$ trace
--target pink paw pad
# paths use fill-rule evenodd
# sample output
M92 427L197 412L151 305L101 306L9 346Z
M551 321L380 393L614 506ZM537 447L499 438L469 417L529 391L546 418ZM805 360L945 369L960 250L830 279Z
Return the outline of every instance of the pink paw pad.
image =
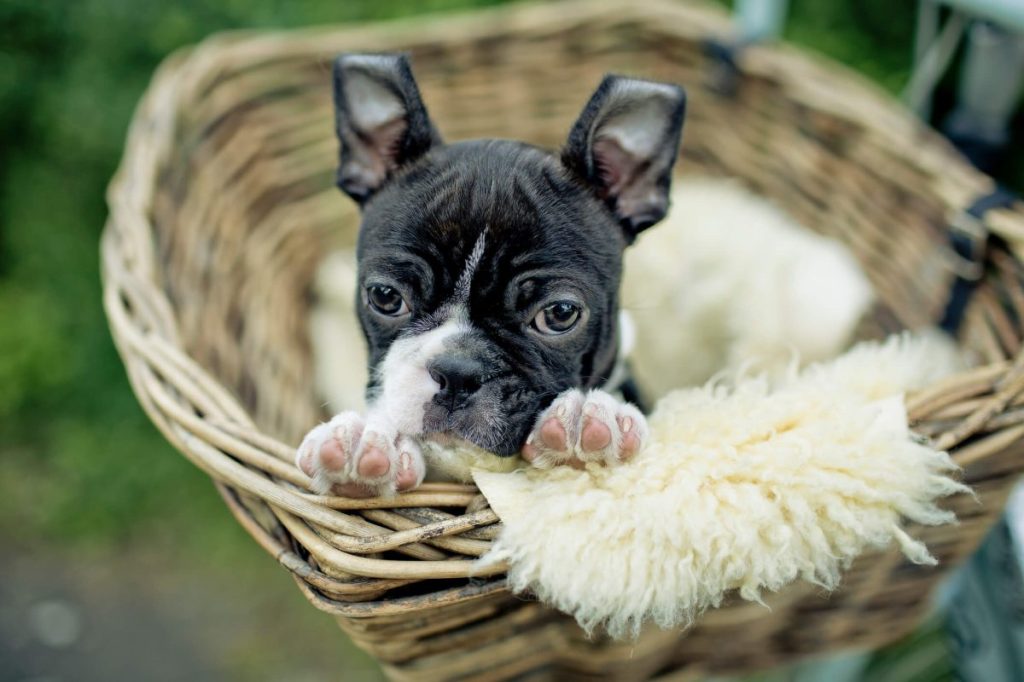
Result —
M383 476L387 474L390 468L390 464L387 454L378 447L371 446L364 449L359 459L357 470L359 475L368 478L375 478Z
M605 449L612 443L612 435L611 431L606 424L595 418L587 416L583 418L583 422L581 436L581 445L584 451L593 452Z
M326 441L320 448L319 458L322 465L325 469L332 471L342 470L347 462L347 456L341 444L335 437Z
M564 451L567 447L566 442L566 430L557 418L550 418L543 423L540 430L540 440L545 447L554 450Z
M399 470L396 479L396 486L399 491L407 490L414 487L418 484L417 477L417 473L414 467L410 453L401 453L399 460Z
M565 465L581 469L589 462L616 464L632 457L641 449L647 434L646 420L635 406L622 402L604 391L594 390L586 394L574 389L563 393L542 413L522 450L523 458L540 468L549 468L556 465Z
M357 413L348 412L337 415L334 419L311 430L299 447L296 456L296 465L311 478L310 489L318 493L360 498L391 495L399 491L411 490L420 484L425 476L426 466L419 445L410 438L396 435L387 429L373 428Z

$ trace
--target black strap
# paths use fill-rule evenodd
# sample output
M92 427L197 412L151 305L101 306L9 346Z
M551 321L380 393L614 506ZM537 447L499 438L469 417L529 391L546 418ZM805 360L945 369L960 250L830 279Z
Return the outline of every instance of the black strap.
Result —
M984 274L986 257L990 235L983 221L985 213L990 210L1010 207L1016 200L1016 196L1006 188L998 187L995 191L978 199L952 222L949 228L950 242L954 257L953 266L956 275L944 313L938 326L950 335L956 335L962 323L970 298Z

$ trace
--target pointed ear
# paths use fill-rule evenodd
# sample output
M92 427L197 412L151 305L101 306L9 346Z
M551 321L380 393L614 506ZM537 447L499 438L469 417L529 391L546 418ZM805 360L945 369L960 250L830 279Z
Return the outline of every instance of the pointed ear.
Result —
M340 144L340 162L337 174L337 185L360 204L364 203L402 166L418 158L441 141L423 104L406 56L393 54L342 54L334 61L333 74L336 131Z
M661 220L667 212L672 169L678 152L685 110L685 91L679 86L610 75L600 84L572 129L562 155L562 162L593 188L615 214L631 243L638 233Z

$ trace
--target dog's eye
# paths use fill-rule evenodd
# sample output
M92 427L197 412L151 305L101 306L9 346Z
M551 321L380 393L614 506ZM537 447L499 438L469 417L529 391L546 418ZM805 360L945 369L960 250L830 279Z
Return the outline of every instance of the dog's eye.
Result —
M576 325L580 317L581 311L579 306L571 302L561 301L547 306L536 315L533 321L533 325L540 333L548 335L556 335L566 333Z
M409 308L402 296L394 287L383 285L372 285L367 288L366 293L367 302L372 309L379 313L387 316L396 317L409 313Z

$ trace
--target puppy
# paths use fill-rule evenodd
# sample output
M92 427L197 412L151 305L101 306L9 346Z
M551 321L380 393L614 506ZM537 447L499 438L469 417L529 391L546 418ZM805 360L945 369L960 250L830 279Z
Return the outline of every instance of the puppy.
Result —
M614 389L636 400L623 381L618 300L623 251L640 233L664 218L685 110L685 93L677 86L610 75L604 79L578 117L559 156L521 142L489 139L444 144L427 113L405 56L351 54L338 57L333 72L336 132L341 146L337 185L361 206L362 219L357 248L359 320L368 345L370 374L366 413L344 412L311 430L297 450L297 465L313 479L314 490L350 496L387 495L416 488L428 470L420 442L469 445L502 457L518 455L540 467L619 462L639 450L647 434L646 421L637 407L612 395Z

